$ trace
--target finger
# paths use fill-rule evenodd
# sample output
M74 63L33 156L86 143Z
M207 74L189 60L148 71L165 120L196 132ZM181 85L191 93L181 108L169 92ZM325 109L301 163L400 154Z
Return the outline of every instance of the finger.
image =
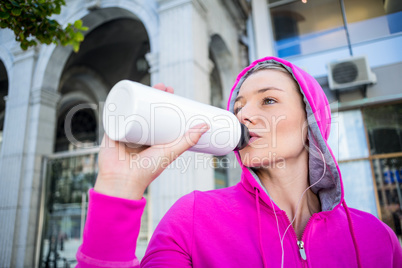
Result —
M164 83L158 83L156 84L152 87L160 90L166 91L166 85L165 87Z
M164 145L151 146L151 147L145 150L140 153L141 158L148 159L152 164L152 168L154 176L158 176L163 170L179 156L187 150L196 144L204 133L208 131L209 127L206 123L202 123L191 128L183 135L179 141L175 141L171 143Z
M173 87L168 86L166 89L166 93L167 92L174 94L174 90Z
M125 143L124 145L125 145L124 149L130 154L134 154L133 153L137 154L141 152L150 147L149 145L145 145L129 143Z
M198 143L199 138L207 131L208 131L209 127L206 123L201 123L199 124L194 126L185 132L183 136L178 138L170 143L166 144L153 145L152 147L156 149L162 149L170 151L174 151L180 154L187 150L191 147Z
M181 154L183 153L191 147L197 144L199 140L204 133L208 131L209 127L209 125L205 123L201 123L191 128L185 133L184 138L180 142L178 147L176 148L179 150L178 153Z

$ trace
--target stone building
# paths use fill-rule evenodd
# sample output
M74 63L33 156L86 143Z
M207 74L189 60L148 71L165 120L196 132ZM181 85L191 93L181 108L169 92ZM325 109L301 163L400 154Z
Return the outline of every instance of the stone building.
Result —
M224 108L230 88L238 72L248 63L246 37L246 23L250 6L245 1L153 0L117 0L88 1L68 0L57 19L63 26L80 18L89 29L78 53L74 53L71 47L43 45L22 52L10 30L0 30L0 73L1 77L0 128L1 133L0 182L0 267L43 267L47 264L74 265L76 251L81 239L87 203L87 190L94 185L97 169L96 163L98 147L103 136L101 113L106 96L114 84L123 79L133 80L150 85L161 82L174 87L176 94L205 103ZM185 167L169 168L146 192L148 203L139 240L138 256L142 256L151 233L162 216L177 198L195 189L205 190L236 183L228 180L239 176L228 176L226 169L219 168L218 161L212 156L187 152L182 157L191 160L191 164ZM70 124L71 133L66 133L65 123Z

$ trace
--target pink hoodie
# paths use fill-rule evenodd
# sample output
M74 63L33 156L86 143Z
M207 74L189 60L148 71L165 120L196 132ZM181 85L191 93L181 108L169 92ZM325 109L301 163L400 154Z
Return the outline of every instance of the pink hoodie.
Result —
M273 57L267 57L254 62L240 73L232 89L228 104L227 110L233 111L233 104L246 73L254 66L262 62L273 61L280 63L290 71L298 82L304 98L308 120L308 135L310 143L309 166L309 175L310 185L315 184L311 189L320 197L322 211L311 216L299 242L293 227L289 228L283 240L283 252L278 232L282 237L290 222L284 211L279 208L270 198L254 172L241 164L238 152L234 152L242 168L241 182L232 187L204 192L195 191L179 199L169 210L156 228L141 264L135 256L136 243L139 232L141 216L146 202L144 198L138 201L129 200L107 196L90 189L88 214L84 232L84 240L77 253L78 267L258 267L281 267L283 256L283 267L402 267L402 249L394 232L385 224L369 213L346 207L343 186L339 168L327 141L329 135L331 118L327 98L317 81L303 70L284 60Z

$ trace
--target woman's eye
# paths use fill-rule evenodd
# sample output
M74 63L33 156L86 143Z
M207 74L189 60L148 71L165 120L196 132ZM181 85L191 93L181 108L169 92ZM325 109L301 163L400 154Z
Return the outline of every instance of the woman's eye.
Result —
M276 100L275 100L271 98L264 98L262 102L265 105L269 104L273 104L276 103ZM234 109L234 114L236 115L242 108L243 107L238 107Z
M274 104L276 101L273 99L269 98L265 98L263 101L264 104Z

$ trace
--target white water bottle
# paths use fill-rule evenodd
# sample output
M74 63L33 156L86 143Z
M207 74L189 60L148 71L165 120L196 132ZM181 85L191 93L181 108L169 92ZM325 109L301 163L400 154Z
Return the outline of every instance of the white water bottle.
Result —
M103 125L106 133L111 139L127 143L146 145L166 144L179 140L189 128L201 123L207 123L211 128L203 134L196 145L192 146L189 150L217 155L224 155L234 150L240 150L248 144L250 137L247 127L239 122L236 116L228 111L156 89L139 83L127 80L122 80L113 87L107 97L103 113Z

